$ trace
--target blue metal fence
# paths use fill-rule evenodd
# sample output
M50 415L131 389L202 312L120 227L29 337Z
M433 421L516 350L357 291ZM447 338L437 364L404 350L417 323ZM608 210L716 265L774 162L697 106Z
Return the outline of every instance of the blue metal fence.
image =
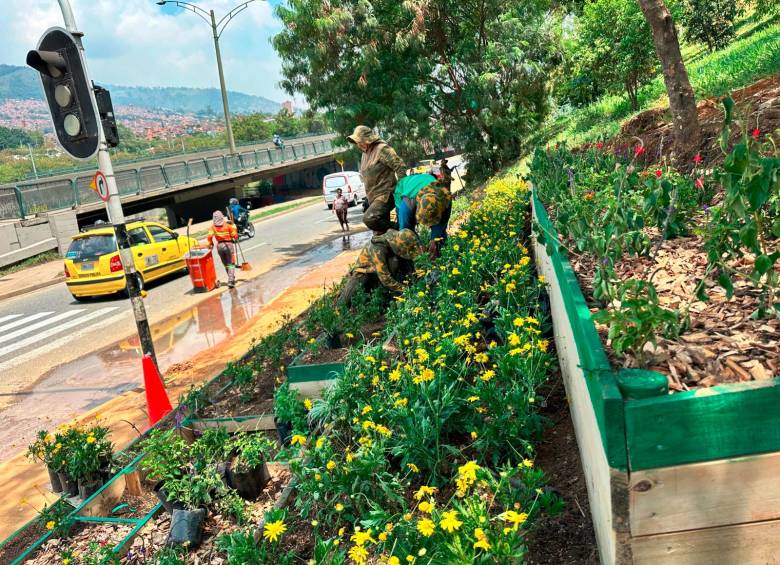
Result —
M133 195L169 189L212 178L217 178L287 162L304 160L334 151L331 139L286 146L283 151L277 148L246 151L236 155L218 156L122 170L115 173L120 195ZM76 207L99 202L99 197L90 187L93 177L85 175L71 179L45 180L21 183L15 187L0 187L0 219L12 219L49 211Z

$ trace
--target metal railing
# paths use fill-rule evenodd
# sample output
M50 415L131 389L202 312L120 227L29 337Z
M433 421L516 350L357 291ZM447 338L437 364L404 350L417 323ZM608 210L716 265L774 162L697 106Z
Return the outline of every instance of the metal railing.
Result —
M306 160L324 154L332 153L334 149L330 139L285 146L284 150L271 148L243 151L239 154L178 161L161 165L152 165L116 171L116 178L120 195L139 195L185 186L201 180L220 178L289 162ZM94 175L86 175L68 179L54 179L20 183L13 187L0 187L0 219L15 219L60 209L74 208L99 202L99 196L89 187Z

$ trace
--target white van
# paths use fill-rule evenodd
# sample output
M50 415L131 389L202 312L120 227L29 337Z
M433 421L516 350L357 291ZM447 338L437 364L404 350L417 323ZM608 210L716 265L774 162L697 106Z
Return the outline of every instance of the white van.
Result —
M343 194L347 199L351 205L355 205L367 198L364 185L359 173L354 171L344 171L327 175L323 178L323 193L327 207L331 209L336 196L337 189L341 188Z

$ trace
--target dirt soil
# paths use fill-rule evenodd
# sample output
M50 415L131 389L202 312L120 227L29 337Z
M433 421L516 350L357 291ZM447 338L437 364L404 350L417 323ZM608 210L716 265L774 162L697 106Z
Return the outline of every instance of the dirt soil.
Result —
M20 555L37 540L45 534L47 530L42 524L36 523L23 531L15 538L0 549L0 563L5 564L10 563Z
M129 506L117 510L112 517L129 518L133 518L137 519L145 517L157 505L159 500L152 490L146 490L139 496L135 496L125 492L121 499L117 503L113 508L117 508L121 505L126 504ZM148 484L146 489L152 489Z
M616 267L616 272L621 281L633 277L645 280L654 273L652 281L658 292L659 302L663 307L676 311L689 311L691 327L677 340L659 339L657 348L648 345L643 353L649 361L648 368L667 375L670 391L680 391L726 383L767 380L780 374L780 319L753 320L750 316L758 308L758 294L750 282L740 279L734 281L735 294L731 300L727 300L725 290L712 282L707 289L709 301L704 303L695 299L696 284L705 274L707 259L700 236L692 236L663 241L654 262L651 257L625 257ZM592 277L595 269L592 258L581 256L570 260L587 297L592 294ZM597 326L613 366L635 367L640 364L632 357L620 358L611 351L607 338L607 326ZM734 267L747 274L752 268L752 257L745 256ZM598 311L597 305L591 303L591 312Z
M323 349L308 350L301 356L297 364L300 365L305 365L335 363L342 361L347 354L349 350L345 348L332 349L328 348L321 348Z
M743 136L745 129L750 132L758 128L762 134L780 129L780 73L757 82L745 88L733 92L732 97L735 103L734 118L736 122L732 125L731 142L735 143ZM645 157L647 165L658 162L660 153L667 155L673 141L671 118L668 107L648 110L639 114L624 124L618 137L608 142L607 146L616 149L637 145L636 137L641 138L646 149ZM698 115L702 133L700 151L704 165L716 165L723 161L724 156L719 147L719 142L724 116L723 105L718 98L708 98L698 103Z
M546 397L546 404L540 413L551 421L551 427L545 432L543 440L538 447L535 463L545 474L549 482L549 486L563 498L565 505L564 510L556 516L542 515L527 538L529 549L528 563L532 565L597 565L599 560L590 511L586 483L581 466L578 448L563 384L559 375L547 389L539 392Z

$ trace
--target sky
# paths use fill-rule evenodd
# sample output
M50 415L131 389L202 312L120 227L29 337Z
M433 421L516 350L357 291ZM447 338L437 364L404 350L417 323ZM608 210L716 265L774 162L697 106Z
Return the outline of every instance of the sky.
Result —
M93 80L110 84L134 86L158 86L219 87L214 47L210 25L193 13L172 5L158 6L155 0L70 0L77 24L83 33L88 62ZM273 8L282 0L256 0L227 25L220 42L227 89L262 96L280 102L290 98L278 85L281 75L279 59L270 43L270 38L281 29L281 24L273 14ZM50 27L64 25L57 0L1 0L0 8L0 63L24 65L27 51L34 48L43 32ZM194 4L207 10L214 9L217 20L244 0L192 0Z

